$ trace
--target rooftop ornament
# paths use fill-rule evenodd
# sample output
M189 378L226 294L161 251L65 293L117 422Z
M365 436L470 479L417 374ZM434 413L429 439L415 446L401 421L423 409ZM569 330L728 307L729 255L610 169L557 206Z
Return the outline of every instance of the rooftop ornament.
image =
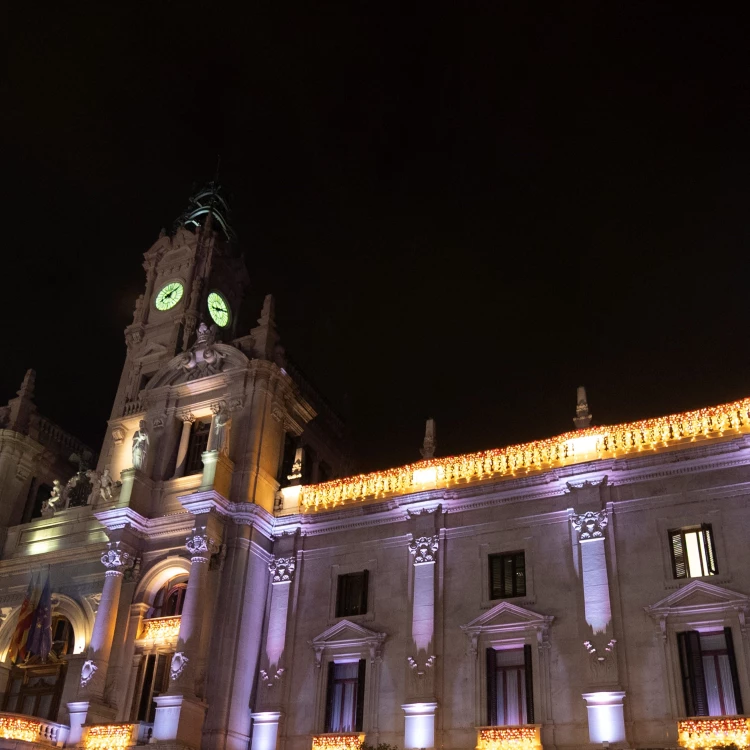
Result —
M691 442L705 439L750 433L750 397L731 403L668 416L611 426L595 426L570 432L551 438L508 447L449 457L431 458L404 466L302 487L300 493L300 507L305 512L331 509L341 505L396 494L407 494L435 487L445 488L463 481L522 476L533 472L600 459L611 458L674 447L682 441Z

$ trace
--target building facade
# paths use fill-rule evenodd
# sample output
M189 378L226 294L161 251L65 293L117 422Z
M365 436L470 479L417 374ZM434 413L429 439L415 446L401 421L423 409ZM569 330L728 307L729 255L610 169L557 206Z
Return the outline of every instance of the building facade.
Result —
M336 750L386 742L401 748L667 748L708 745L719 732L747 742L750 691L750 400L627 425L592 427L584 392L580 391L574 432L528 444L450 458L434 458L434 429L429 425L420 461L388 471L352 476L345 429L280 348L270 296L251 330L239 330L239 307L248 281L221 195L211 187L195 196L173 233L164 233L145 254L146 285L126 334L127 354L97 466L93 452L35 414L32 373L0 416L0 503L3 547L0 569L1 746L123 747L145 744L212 750ZM17 655L18 624L33 577L50 583L52 645L48 652Z

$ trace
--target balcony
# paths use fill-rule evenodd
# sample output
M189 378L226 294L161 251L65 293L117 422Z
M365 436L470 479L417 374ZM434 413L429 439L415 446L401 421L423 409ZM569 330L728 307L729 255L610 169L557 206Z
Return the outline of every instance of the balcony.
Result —
M165 617L146 619L143 620L141 629L137 640L142 641L152 641L156 643L167 642L178 637L179 633L181 619L180 615L179 616Z
M11 740L20 741L53 747L62 747L67 739L69 730L67 726L46 720L7 712L0 712L0 747L6 747L15 746L8 743L3 743L2 740Z
M360 733L324 733L315 735L312 737L312 750L359 750L366 736Z
M114 723L110 724L97 724L84 727L82 742L83 750L122 750L137 744L140 733L141 725L136 723Z
M692 750L706 748L725 747L733 744L742 749L750 747L750 719L745 717L733 716L729 717L696 717L678 721L678 741L680 746Z
M517 725L515 726L504 726L482 727L477 728L477 743L476 750L542 750L540 734L540 725Z

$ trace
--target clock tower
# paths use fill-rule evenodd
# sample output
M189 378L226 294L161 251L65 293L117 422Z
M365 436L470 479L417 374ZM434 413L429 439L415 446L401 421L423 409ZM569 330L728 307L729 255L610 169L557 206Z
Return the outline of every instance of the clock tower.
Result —
M190 198L188 206L176 221L171 234L163 230L155 243L144 255L146 278L145 292L137 298L132 324L125 329L127 354L111 416L115 418L140 411L139 395L153 374L179 353L188 350L194 342L198 326L202 323L214 327L216 338L227 342L235 338L239 307L249 280L243 257L237 250L235 233L230 223L230 211L218 183L211 182Z

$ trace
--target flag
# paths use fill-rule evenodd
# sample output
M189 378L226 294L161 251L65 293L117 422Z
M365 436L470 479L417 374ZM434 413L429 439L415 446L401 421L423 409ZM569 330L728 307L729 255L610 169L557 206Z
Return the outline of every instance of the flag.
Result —
M9 647L8 656L11 661L24 661L27 654L26 646L34 614L40 597L39 580L39 574L33 574L19 613L17 624Z
M42 661L46 661L52 647L51 601L50 582L49 572L46 581L33 616L32 623L27 641L26 650L29 656L40 656Z

